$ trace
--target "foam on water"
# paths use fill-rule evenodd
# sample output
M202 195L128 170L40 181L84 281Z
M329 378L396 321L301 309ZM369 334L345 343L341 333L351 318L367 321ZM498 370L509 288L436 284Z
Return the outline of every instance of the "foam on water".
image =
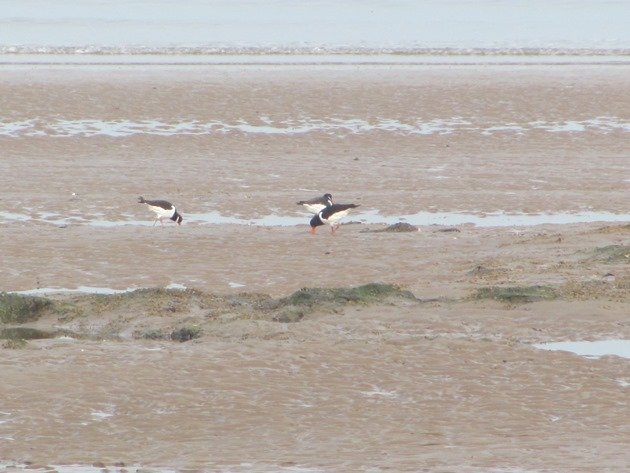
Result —
M589 341L577 341L559 342L535 344L534 347L546 350L557 351L565 351L589 358L599 358L603 356L616 356L630 359L630 339L609 339L611 340Z
M371 121L360 118L304 118L274 121L266 117L261 117L259 122L255 123L242 119L234 123L218 121L203 122L196 120L184 120L172 122L166 122L156 119L136 121L123 119L119 120L82 119L76 120L58 119L51 121L36 119L16 121L0 121L0 136L17 138L27 136L72 137L76 136L91 137L96 136L125 137L137 135L148 135L165 136L223 134L237 133L275 135L298 135L317 132L341 134L363 134L377 132L404 135L428 135L462 133L479 133L485 135L491 135L495 133L507 133L522 134L538 130L557 133L593 132L603 134L619 131L630 132L630 121L617 117L600 116L585 120L551 121L537 121L525 123L479 123L474 117L454 117L425 120L418 119L407 123L391 118L384 117Z

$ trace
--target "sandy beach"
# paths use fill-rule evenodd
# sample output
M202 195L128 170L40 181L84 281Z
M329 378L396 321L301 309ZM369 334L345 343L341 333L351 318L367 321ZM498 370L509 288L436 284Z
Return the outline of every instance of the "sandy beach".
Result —
M535 348L536 343L630 338L628 110L629 66L182 66L5 66L0 75L0 230L2 291L92 288L116 289L184 287L193 291L159 292L154 301L133 298L121 305L90 306L79 294L50 294L55 303L88 304L89 309L71 316L50 310L24 326L47 330L67 330L77 336L0 344L0 472L29 467L49 472L72 464L111 471L252 471L620 472L630 463L628 413L629 360L614 355L593 359ZM240 296L244 293L282 299L303 288L347 288L372 283L392 284L415 296L310 306L293 322L277 318ZM420 212L477 215L505 214L508 224L498 227L430 220L412 233L381 232L387 225L361 223L363 215L401 216ZM326 227L309 236L308 216L294 203L330 191L338 202L361 204L333 236ZM581 212L619 214L619 221L510 226L509 215L572 214ZM152 213L136 201L139 196L172 200L184 217L183 225L152 226ZM482 292L491 288L537 288L553 291L541 300L502 299ZM246 223L267 216L304 219L300 225L262 225ZM167 335L187 326L198 327L200 336L181 344ZM208 215L239 219L237 224L215 224ZM228 301L218 310L212 304L213 297Z

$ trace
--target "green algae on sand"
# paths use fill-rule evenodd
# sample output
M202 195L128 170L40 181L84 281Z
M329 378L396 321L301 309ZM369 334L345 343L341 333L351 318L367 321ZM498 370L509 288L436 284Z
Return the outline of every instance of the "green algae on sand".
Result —
M531 286L495 286L479 288L475 292L472 297L475 299L490 299L512 304L521 304L539 301L557 299L559 295L558 291L553 287L541 285L533 285Z
M41 297L27 296L2 292L0 295L0 322L5 323L24 323L36 320L41 316L44 311L54 305L50 299Z

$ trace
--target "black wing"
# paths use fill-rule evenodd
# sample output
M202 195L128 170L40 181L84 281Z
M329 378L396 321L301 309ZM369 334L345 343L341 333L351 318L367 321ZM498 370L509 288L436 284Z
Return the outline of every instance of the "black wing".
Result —
M173 204L167 201L163 200L144 200L143 204L144 203L154 207L159 207L166 210L169 210L174 208Z
M350 209L355 208L359 206L358 204L334 204L324 209L320 212L323 219L327 219L335 213Z
M324 196L320 197L318 197L308 200L301 201L297 202L297 205L309 205L316 204L327 205L327 198Z

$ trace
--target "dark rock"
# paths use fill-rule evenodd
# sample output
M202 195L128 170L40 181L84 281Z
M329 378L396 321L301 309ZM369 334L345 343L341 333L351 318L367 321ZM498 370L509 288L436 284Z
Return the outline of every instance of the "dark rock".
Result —
M375 233L386 232L391 233L414 232L418 232L419 228L411 224L404 222L398 222L383 229L375 230L368 230L367 232Z

